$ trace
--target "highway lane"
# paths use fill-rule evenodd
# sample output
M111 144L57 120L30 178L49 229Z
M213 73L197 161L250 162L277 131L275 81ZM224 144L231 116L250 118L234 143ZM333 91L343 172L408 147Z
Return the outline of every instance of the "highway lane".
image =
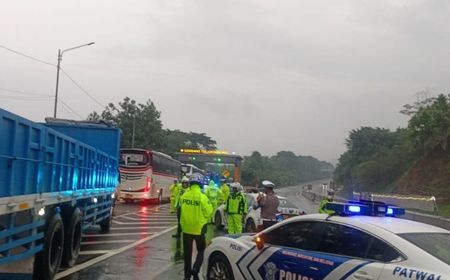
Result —
M313 185L312 186L312 191L318 194L322 194L322 183L328 183L330 179L323 179L325 180L320 180L306 183L295 186L279 188L275 191L280 195L286 197L286 198L308 214L317 213L318 211L318 204L313 202L302 196L301 192L303 191L302 186L309 184Z

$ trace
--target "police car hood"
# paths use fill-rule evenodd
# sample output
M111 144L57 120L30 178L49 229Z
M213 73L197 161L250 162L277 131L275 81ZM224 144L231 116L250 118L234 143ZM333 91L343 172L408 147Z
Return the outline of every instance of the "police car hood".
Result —
M224 236L230 238L235 239L243 237L250 237L248 236L253 237L249 239L252 239L255 234L256 233L243 233L241 234L228 234ZM243 239L246 240L246 238Z

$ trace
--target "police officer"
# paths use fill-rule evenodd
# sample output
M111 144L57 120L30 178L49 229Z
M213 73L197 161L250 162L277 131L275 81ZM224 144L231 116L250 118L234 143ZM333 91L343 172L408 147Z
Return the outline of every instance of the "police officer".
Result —
M261 208L261 219L263 223L261 230L271 226L276 223L276 214L278 213L279 201L277 196L274 191L275 184L265 179L262 183L264 190L265 195L258 195L257 200L258 205L254 207L255 209L259 207Z
M189 190L189 179L185 176L184 175L181 181L181 185L178 185L175 191L176 195L174 199L175 204L174 208L175 207L177 214L178 225L176 234L172 235L172 237L176 238L180 238L181 236L181 231L180 218L181 214L180 201L181 196L187 191Z
M230 193L230 189L227 183L225 178L223 178L220 180L221 184L220 188L221 194L221 200L220 198L221 203L226 203L229 195Z
M190 179L190 190L186 192L182 195L180 200L181 210L181 218L180 222L183 233L184 262L184 274L185 279L190 279L193 275L194 280L199 279L198 274L203 260L204 252L206 245L205 235L206 231L206 225L211 217L212 211L212 207L207 197L201 191L201 186L204 181L203 175L199 173L193 173ZM192 268L192 249L194 239L197 247L197 256L194 264Z
M243 217L247 214L248 208L245 196L241 191L241 185L238 183L230 183L231 191L226 203L225 211L228 215L228 234L242 234L242 221Z
M213 180L210 180L210 181L207 187L206 186L205 194L208 198L212 206L212 213L215 213L220 198L222 194L221 195L221 190L218 188Z
M178 185L179 187L178 181L176 178L173 183L170 187L169 192L170 190L170 213L175 213L175 201L177 189Z
M333 210L329 210L326 208L328 203L334 201L334 192L332 191L328 191L327 194L327 196L323 198L320 202L319 209L319 213L328 214L334 214L334 212Z

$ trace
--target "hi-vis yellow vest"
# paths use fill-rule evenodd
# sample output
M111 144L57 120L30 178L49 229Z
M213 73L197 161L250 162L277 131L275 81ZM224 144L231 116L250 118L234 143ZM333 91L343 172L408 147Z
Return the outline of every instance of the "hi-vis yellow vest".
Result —
M206 195L202 193L199 185L191 185L190 190L183 194L180 199L181 213L180 222L183 233L195 235L200 235L203 227L209 220L211 216L212 212L212 207Z

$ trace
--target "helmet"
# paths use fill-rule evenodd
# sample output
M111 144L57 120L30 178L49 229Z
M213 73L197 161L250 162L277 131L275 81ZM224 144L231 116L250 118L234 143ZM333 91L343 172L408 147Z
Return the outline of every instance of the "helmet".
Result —
M263 182L262 180L262 185L267 188L271 188L274 189L276 187L274 183L270 181L266 180L264 180Z
M193 173L190 178L190 183L193 184L191 183L196 183L200 185L201 186L203 185L204 181L204 176L202 174L198 173Z
M181 180L182 183L189 183L189 181L188 177L184 176L183 176Z
M240 183L236 182L235 183L231 183L230 186L231 189L235 192L236 192L240 191L242 187Z

